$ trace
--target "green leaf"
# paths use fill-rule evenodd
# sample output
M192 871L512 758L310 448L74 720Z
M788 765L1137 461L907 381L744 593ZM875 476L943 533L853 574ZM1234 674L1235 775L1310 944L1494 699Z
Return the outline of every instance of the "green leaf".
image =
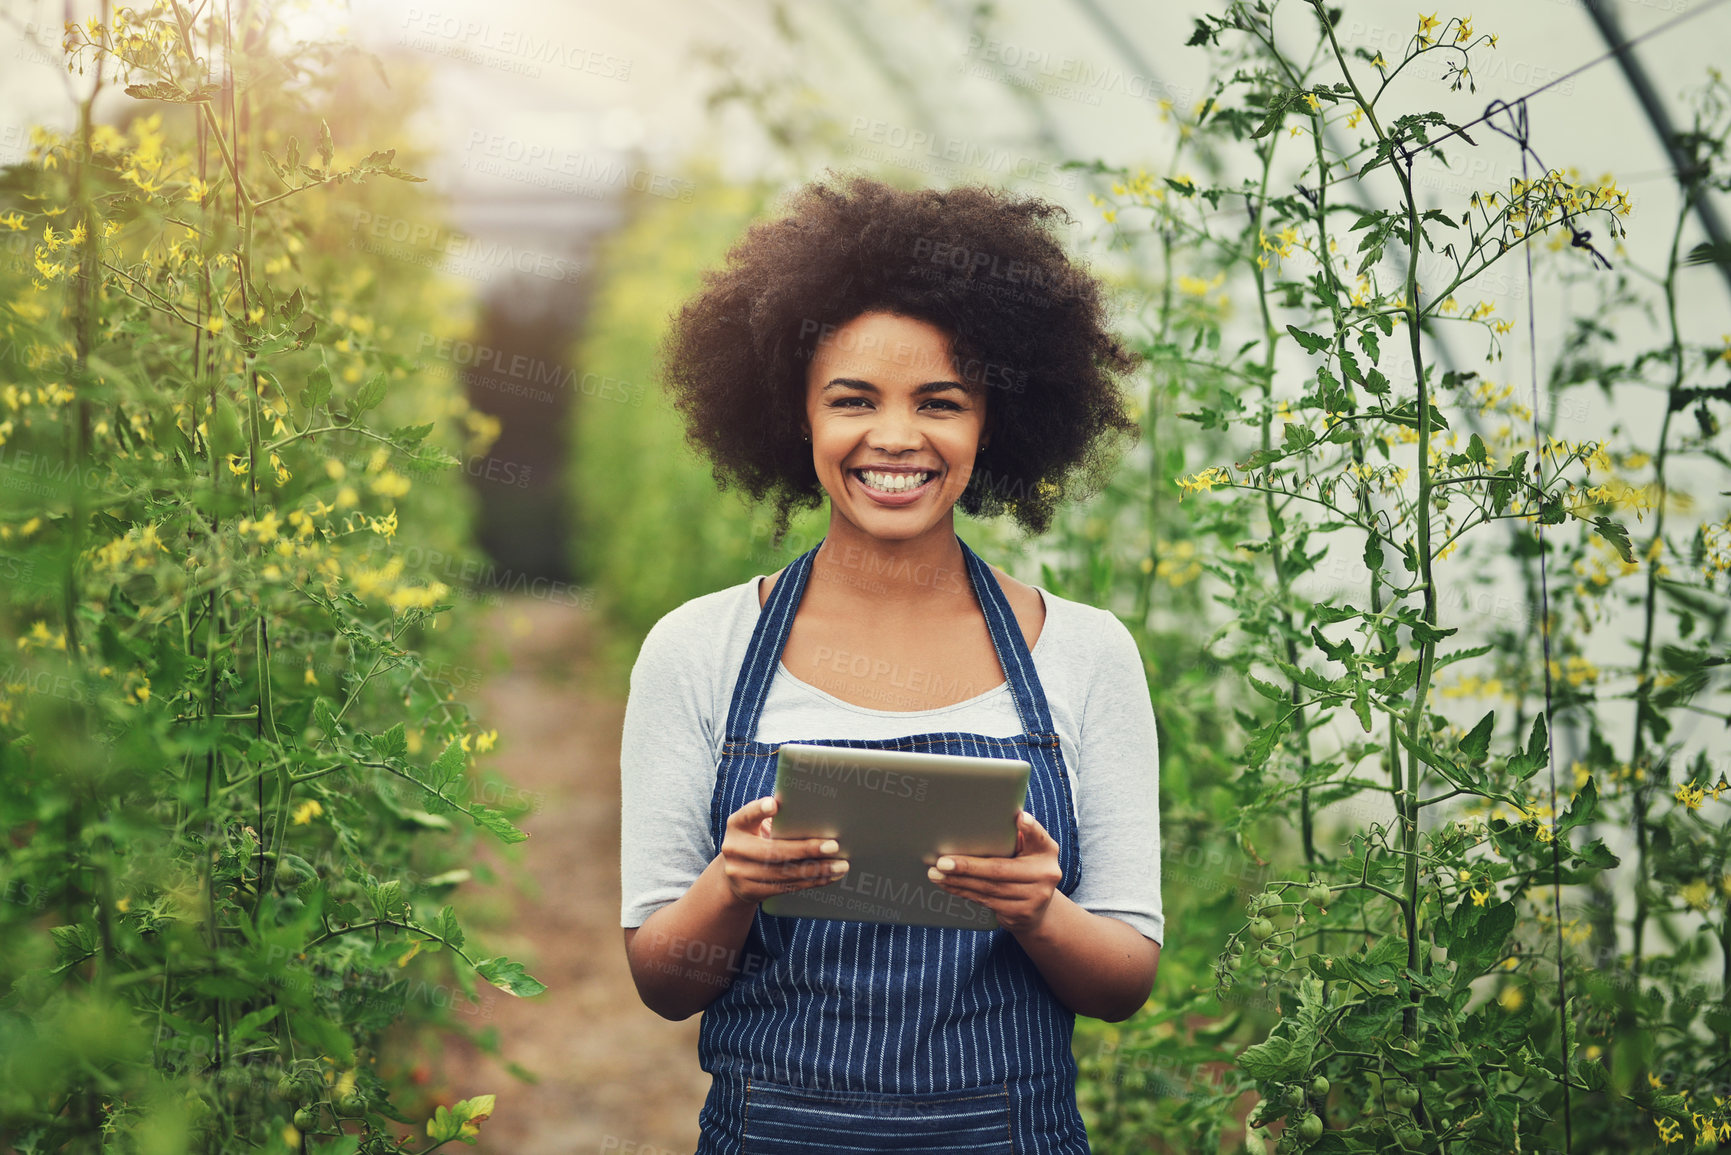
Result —
M459 742L453 740L427 770L427 782L436 791L442 793L446 787L463 776L467 766L466 756Z
M454 907L447 905L441 909L431 929L445 940L446 944L454 948L462 947L465 937L456 917Z
M373 736L372 743L375 752L382 758L403 757L407 752L407 742L404 722L400 721L385 733Z
M1436 627L1421 619L1416 619L1408 623L1411 629L1414 642L1420 644L1434 643L1456 632L1459 627Z
M1380 538L1373 534L1367 534L1363 554L1363 561L1373 575L1381 572L1384 564L1385 558Z
M1325 352L1330 346L1331 342L1329 338L1317 334L1302 330L1293 325L1289 324L1287 328L1289 332L1307 352L1314 353Z
M378 372L368 379L357 392L348 409L350 416L357 416L378 406L383 400L387 391L388 378L384 372Z
M1246 461L1234 463L1237 469L1246 472L1256 470L1280 460L1285 456L1284 451L1276 449L1256 450Z
M231 1042L237 1045L244 1041L279 1014L281 1009L277 1004L272 1005L247 1014L236 1023L232 1031Z
M1609 1084L1609 1076L1605 1066L1601 1061L1577 1058L1572 1060L1570 1066L1577 1079L1590 1091L1599 1091Z
M1635 559L1631 546L1628 532L1622 524L1606 516L1599 516L1594 519L1592 527L1594 532L1613 545L1624 562L1633 563Z
M1263 696L1273 701L1290 704L1290 696L1287 692L1272 684L1248 674L1246 676L1254 689Z
M1595 782L1591 777L1576 794L1569 808L1558 822L1556 834L1561 835L1591 820L1596 813L1598 800Z
M1506 770L1518 780L1525 781L1548 764L1547 730L1544 713L1539 713L1534 718L1527 749L1510 756Z
M1490 742L1494 729L1495 711L1492 710L1482 717L1475 727L1460 743L1460 749L1471 765L1477 766L1483 764L1487 757Z
M398 427L389 434L390 439L410 447L416 445L428 435L434 427L434 423L428 422L415 425Z
M314 704L313 713L315 723L327 738L334 739L340 735L340 728L328 700L321 697Z
M1350 639L1344 639L1338 643L1331 642L1314 624L1311 629L1312 639L1329 659L1338 661L1347 662L1354 656L1355 650Z
M1471 462L1482 465L1486 463L1487 459L1486 447L1479 434L1473 433L1470 438L1468 449L1466 456Z
M1253 1078L1270 1081L1291 1079L1304 1072L1294 1059L1292 1041L1284 1036L1276 1035L1263 1042L1248 1047L1237 1056L1236 1061L1238 1066Z
M195 102L208 102L221 90L219 85L211 84L200 85L196 90L188 91L170 81L158 81L153 83L128 85L123 91L136 99L182 103Z
M481 804L476 804L470 807L470 812L476 823L497 836L503 841L509 844L525 841L530 836L512 824L504 813Z
M331 164L334 153L334 146L332 136L327 122L321 118L320 125L320 134L318 144L318 151L321 157L323 166L327 171Z
M327 402L332 392L332 380L328 369L321 365L312 370L308 375L305 387L302 392L302 400L309 413Z
M1364 377L1363 384L1367 392L1377 396L1387 395L1391 389L1391 385L1387 377L1373 366Z
M520 997L532 997L546 991L546 986L528 974L522 965L501 956L477 962L475 970L485 980L507 993Z
M1487 909L1447 946L1449 957L1457 969L1453 981L1456 989L1462 989L1484 973L1500 957L1505 943L1516 923L1516 912L1513 903L1503 902Z
M1289 718L1284 714L1280 718L1259 729L1252 737L1245 750L1244 758L1246 770L1255 770L1264 765L1290 724Z

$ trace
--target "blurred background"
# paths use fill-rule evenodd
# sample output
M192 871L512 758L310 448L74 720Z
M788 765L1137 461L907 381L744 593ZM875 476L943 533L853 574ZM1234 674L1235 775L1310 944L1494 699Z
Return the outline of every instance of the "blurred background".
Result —
M456 569L426 551L409 564L458 588L484 623L475 642L479 714L502 735L495 767L531 804L527 845L487 853L510 886L458 901L461 910L551 988L533 1001L484 992L468 1039L429 1034L399 1041L428 1104L497 1091L501 1105L478 1146L488 1152L689 1151L707 1078L696 1068L696 1022L664 1023L637 1002L618 940L617 739L629 665L648 626L686 599L782 566L822 535L825 513L803 516L788 541L772 547L768 514L716 489L706 464L692 455L660 385L656 354L668 317L737 238L791 189L828 171L863 171L903 185L993 184L1068 208L1068 243L1117 288L1121 329L1133 343L1157 341L1163 253L1113 211L1132 172L1232 186L1249 172L1230 156L1185 150L1199 108L1215 93L1211 58L1189 42L1198 17L1222 6L1098 0L639 1L627 6L557 0L369 0L348 4L282 0L278 16L293 36L335 46L345 105L330 124L337 148L391 146L427 182L392 208L358 207L340 225L355 263L431 269L448 295L451 324L396 336L416 376L450 382L499 428L489 448L462 460L476 556ZM1163 730L1168 924L1180 937L1261 884L1253 853L1218 837L1220 759L1232 724L1220 681L1231 674L1200 643L1224 612L1198 585L1197 547L1180 528L1175 479L1230 458L1220 435L1161 432L1152 432L1120 466L1125 477L1150 477L1162 511L1125 519L1123 494L1072 510L1050 538L1023 542L1007 524L959 522L961 536L1021 579L1118 611L1143 640ZM1681 193L1657 123L1687 123L1686 89L1699 86L1731 46L1731 6L1699 0L1530 0L1477 14L1499 43L1458 92L1438 70L1410 75L1414 102L1464 121L1548 85L1528 106L1534 148L1548 168L1614 176L1633 202L1625 243L1595 239L1616 264L1663 271ZM70 130L76 110L59 42L63 20L84 20L91 4L0 3L0 165L25 157L34 125ZM1498 372L1524 387L1531 358L1546 366L1597 298L1572 280L1527 277L1511 262L1474 286L1488 303L1519 322ZM1519 150L1486 130L1469 146L1424 154L1414 171L1427 203L1458 212L1472 190L1501 187L1522 174ZM1689 270L1677 317L1689 340L1711 344L1731 327L1731 291L1723 263ZM1346 46L1398 55L1422 12L1386 0L1347 3L1337 31ZM1608 394L1563 413L1559 435L1575 441L1624 427L1637 445L1652 439L1661 411ZM1486 585L1452 614L1527 596L1520 572L1486 567ZM1249 301L1221 296L1214 319L1227 347L1257 332ZM1683 226L1682 248L1711 242L1731 204L1720 190ZM1435 347L1444 368L1480 363L1482 338L1439 330ZM1201 951L1194 965L1163 961L1161 981L1199 991L1212 983ZM115 90L95 110L123 127L139 107ZM1100 1024L1083 1024L1080 1048L1118 1038ZM1588 654L1625 645L1615 630L1582 642ZM1637 41L1627 67L1604 56L1622 41ZM1285 348L1279 371L1301 375L1302 353ZM1312 574L1317 599L1348 578ZM1122 580L1142 557L1159 581ZM1727 752L1718 730L1699 737L1716 758ZM1537 348L1525 338L1529 293Z

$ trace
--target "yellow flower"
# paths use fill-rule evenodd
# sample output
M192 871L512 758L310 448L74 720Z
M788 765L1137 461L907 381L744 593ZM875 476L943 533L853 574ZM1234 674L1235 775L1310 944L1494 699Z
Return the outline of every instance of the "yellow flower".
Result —
M411 485L409 480L393 470L386 471L370 479L368 486L371 491L384 497L391 498L401 497L410 491Z
M25 227L24 219L15 211L0 217L0 226L12 231L22 231Z
M1184 494L1195 492L1207 492L1216 484L1223 483L1229 480L1228 471L1221 467L1209 467L1189 478L1182 478L1175 479Z
M222 316L213 314L205 323L204 327L210 334L215 335L220 333L223 329L225 325L225 320Z
M1690 811L1699 810L1706 792L1704 788L1692 783L1682 783L1674 793L1676 800Z
M1697 878L1681 887L1680 896L1689 907L1703 913L1708 912L1711 906L1711 889L1705 879Z
M241 534L256 533L256 540L261 544L266 543L276 536L281 524L275 510L270 510L260 519L242 518L237 527Z
M1518 1011L1525 1002L1524 993L1520 987L1511 985L1505 988L1498 996L1498 1004L1507 1012L1512 1013Z
M312 819L324 813L321 803L316 800L309 800L296 807L293 816L293 825L307 825L311 823Z
M475 746L477 752L483 753L492 750L499 736L496 730L491 729L476 736Z
M1437 27L1438 23L1435 12L1428 16L1424 16L1420 18L1419 32L1422 34L1428 34Z
M1485 905L1489 895L1488 890L1481 890L1475 887L1470 891L1475 906L1481 907Z
M1456 44L1462 43L1470 39L1472 35L1472 18L1469 16L1462 20L1456 32L1455 39Z
M1320 106L1320 102L1314 94L1308 93L1304 93L1303 98L1310 110L1314 111L1318 110Z

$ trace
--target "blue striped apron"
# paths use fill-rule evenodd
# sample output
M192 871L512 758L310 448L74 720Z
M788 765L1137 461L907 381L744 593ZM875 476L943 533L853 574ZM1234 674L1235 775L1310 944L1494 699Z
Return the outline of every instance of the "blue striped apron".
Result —
M736 978L702 1015L698 1055L713 1084L700 1114L699 1155L921 1150L960 1153L1087 1153L1087 1135L1075 1101L1076 1067L1070 1047L1075 1015L1061 1004L1010 933L766 915L758 909L742 949ZM959 732L927 732L894 739L799 739L814 744L1026 759L1032 768L1026 807L1060 845L1061 892L1071 895L1080 880L1077 828L1063 755L1031 656L1005 595L986 564L963 542L964 560L1025 732L1007 739ZM777 746L755 740L759 719L817 552L815 547L787 566L761 612L732 698L711 806L711 835L719 848L728 816L743 804L773 793Z

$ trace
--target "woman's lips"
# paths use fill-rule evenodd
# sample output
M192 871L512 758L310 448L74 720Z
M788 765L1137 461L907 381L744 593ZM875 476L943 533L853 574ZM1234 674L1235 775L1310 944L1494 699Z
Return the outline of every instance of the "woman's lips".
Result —
M847 472L862 492L879 504L894 507L905 506L917 501L933 488L942 475L940 471L905 471L852 469ZM905 490L891 491L875 488L865 475L869 472L886 476L905 477L912 473L927 473L927 479L916 487Z

